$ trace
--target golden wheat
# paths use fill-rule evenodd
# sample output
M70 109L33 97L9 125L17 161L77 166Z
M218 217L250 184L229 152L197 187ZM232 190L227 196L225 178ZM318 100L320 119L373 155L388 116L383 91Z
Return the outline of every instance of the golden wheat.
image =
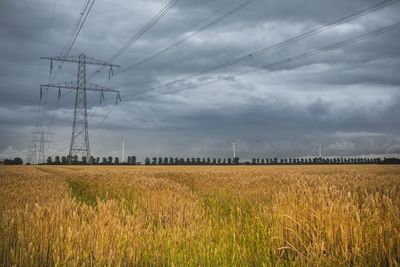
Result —
M38 266L59 265L64 266L103 265L114 266L249 266L303 265L332 266L342 265L369 266L398 266L400 262L400 168L396 166L240 166L178 167L168 166L104 167L100 166L86 167L42 166L0 167L0 266Z

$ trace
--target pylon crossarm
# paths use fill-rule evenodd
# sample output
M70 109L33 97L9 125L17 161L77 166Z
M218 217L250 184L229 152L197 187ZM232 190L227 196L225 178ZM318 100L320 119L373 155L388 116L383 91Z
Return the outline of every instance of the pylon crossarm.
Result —
M50 60L51 68L52 70L52 61L61 61L66 62L79 63L82 61L82 57L78 56L71 56L65 57L60 56L56 57L41 57L41 59L43 59ZM99 60L86 56L84 56L84 58L85 64L96 65L106 66L113 67L120 67L120 65L116 65L111 63Z
M78 86L77 87L77 82L71 81L69 82L64 82L52 84L49 84L41 85L41 89L49 88L62 89L68 89L77 90ZM84 88L88 91L107 92L119 93L119 91L108 88L98 85L88 82L86 84L86 88Z

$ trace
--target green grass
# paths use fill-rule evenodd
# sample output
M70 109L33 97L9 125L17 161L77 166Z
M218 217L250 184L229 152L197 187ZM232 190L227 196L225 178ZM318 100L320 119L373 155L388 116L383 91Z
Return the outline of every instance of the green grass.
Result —
M96 194L89 184L83 181L74 179L67 179L67 182L71 190L71 197L87 205L92 206L96 206L98 196Z

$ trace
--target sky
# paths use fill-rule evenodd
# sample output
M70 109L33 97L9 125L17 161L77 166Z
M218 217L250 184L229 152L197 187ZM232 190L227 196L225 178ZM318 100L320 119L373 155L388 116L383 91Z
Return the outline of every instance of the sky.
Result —
M121 156L121 136L125 139L125 155L136 155L140 161L148 156L197 157L232 157L232 142L237 143L238 156L244 160L256 157L308 157L318 155L318 143L324 156L382 155L388 149L391 154L400 154L400 29L394 30L378 36L333 49L299 60L288 60L283 64L272 64L400 22L400 3L396 3L288 45L211 72L205 70L289 39L376 4L378 0L284 0L280 1L264 0L180 0L167 14L112 62L121 66L108 81L108 71L94 66L87 66L87 78L90 82L121 91L122 102L115 105L115 94L106 94L103 103L99 102L100 94L91 92L87 94L91 153L96 156ZM41 110L39 114L40 85L66 81L76 81L77 64L65 63L58 75L49 76L50 63L39 58L58 56L70 39L85 1L41 0L1 0L0 6L0 159L20 156L27 160L33 160L28 148L40 113L41 131L52 132L48 139L53 141L46 146L46 156L67 155L71 136L74 107L74 93L65 90L58 101L58 90L49 89L42 99ZM168 4L169 0L129 0L107 1L96 0L69 55L83 54L106 62L137 33L149 21ZM139 65L135 64L179 41L183 41ZM236 75L247 70L248 74Z

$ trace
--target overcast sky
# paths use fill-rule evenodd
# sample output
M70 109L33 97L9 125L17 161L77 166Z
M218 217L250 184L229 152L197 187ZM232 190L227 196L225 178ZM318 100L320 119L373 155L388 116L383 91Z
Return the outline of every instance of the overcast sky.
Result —
M115 95L106 95L106 101L99 104L99 94L88 93L91 154L120 156L122 135L126 140L126 155L135 153L141 161L147 156L171 156L228 157L232 155L231 143L236 142L240 158L247 159L254 157L296 157L317 155L317 144L321 143L324 156L343 156L381 154L389 147L391 153L400 153L400 31L391 31L377 37L358 42L297 61L261 69L265 65L342 41L358 35L400 22L400 4L395 4L266 54L165 87L159 86L280 42L377 3L377 0L284 0L280 1L264 0L238 0L181 0L172 10L113 62L122 66L108 82L108 71L103 71L90 80L95 83L121 91L122 102L114 107ZM40 56L58 56L70 38L84 1L44 0L1 0L0 5L0 157L25 156L35 126L39 100L39 85L49 83L49 62L40 60ZM71 51L71 55L83 54L106 61L115 53L170 1L166 0L130 0L108 1L97 0L94 5ZM54 142L48 149L50 156L68 154L73 115L73 93L66 91L57 105L57 91L50 90L44 103L42 130L54 132L51 138ZM76 81L77 65L66 63L53 82ZM132 69L127 68L185 37L191 37L166 52ZM216 19L219 21L202 31L194 31ZM87 66L88 77L98 68ZM258 69L259 71L237 76L239 72ZM218 19L225 10L230 16ZM138 94L152 88L158 89Z

